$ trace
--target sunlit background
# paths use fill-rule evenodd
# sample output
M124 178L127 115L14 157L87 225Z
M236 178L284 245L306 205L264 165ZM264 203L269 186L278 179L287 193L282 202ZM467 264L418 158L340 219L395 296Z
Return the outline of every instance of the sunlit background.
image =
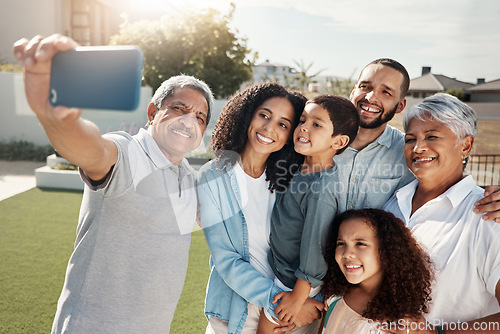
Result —
M118 35L125 36L120 44L140 44L148 58L144 68L144 77L160 79L153 84L144 79L145 84L155 88L160 80L180 72L195 75L207 81L221 99L209 128L211 130L225 99L235 91L254 82L277 81L307 95L324 93L348 95L362 68L375 58L388 57L400 61L407 69L412 80L407 98L409 106L438 91L456 90L479 113L480 127L476 147L476 154L497 154L500 117L500 0L334 0L233 0L43 0L0 0L0 67L5 63L14 62L11 51L12 43L21 37L31 37L37 34L48 35L56 32L71 36L83 45L106 45ZM188 12L201 16L210 9L217 11L219 16L227 16L228 23L221 26L235 36L232 46L242 47L246 53L245 62L238 58L239 71L232 72L229 59L235 59L235 53L227 52L231 56L212 59L211 63L205 64L201 60L221 46L199 45L200 39L192 38L210 31L198 25L194 33L186 36L187 42L175 37L182 32L182 28L165 38L165 31L150 33L160 25L174 30L180 27L167 24L172 21L189 29L195 26L193 21L175 20ZM33 114L23 101L22 78L4 76L6 86L14 84L16 93L6 93L3 102L8 104L0 112L2 128L0 139L22 138L39 143L46 139L35 123L21 118ZM146 122L142 119L136 120L114 114L106 117L121 125L98 124L102 113L97 112L94 120L104 132L120 129L136 129ZM170 61L172 49L188 50L184 67ZM286 74L297 75L288 86ZM400 120L397 116L393 124L400 128ZM236 77L229 87L220 87ZM23 129L17 130L16 124L23 124ZM6 115L14 109L16 116ZM206 143L210 137L210 131L206 132ZM122 34L123 27L131 29ZM145 117L142 108L139 117ZM205 71L211 66L214 71ZM162 62L152 63L158 58Z
M366 63L378 57L390 57L398 60L406 66L412 78L420 76L422 66L431 66L433 72L443 74L466 82L475 82L477 78L485 78L487 82L500 77L500 0L405 0L314 0L310 1L294 0L234 0L235 9L231 25L238 35L247 39L249 48L258 52L260 63L267 59L274 63L293 65L293 60L302 60L307 64L313 63L312 72L322 71L322 75L333 75L343 77L356 76ZM231 1L225 0L91 0L48 0L44 1L26 0L0 0L0 27L2 31L0 38L0 60L11 60L10 44L21 36L43 33L64 32L71 21L77 18L65 13L68 8L88 3L101 8L101 13L110 12L116 21L104 23L103 30L116 32L125 12L130 20L144 19L152 20L184 10L200 10L213 7L223 13L229 13ZM102 21L104 17L93 17L93 21ZM88 20L83 12L79 20Z
M442 0L438 1L428 0L368 0L346 1L315 0L311 1L291 0L234 0L235 10L232 25L244 37L248 38L249 47L258 52L260 62L268 59L272 62L292 65L294 60L303 60L307 63L314 63L312 71L324 70L322 74L326 74L347 77L358 73L365 64L378 57L390 57L398 60L406 66L412 78L420 76L422 66L431 66L433 72L447 75L468 82L475 82L477 78L484 78L488 81L500 78L500 1L494 0ZM189 1L127 0L131 17L155 18L172 11L188 9L214 8L224 13L230 9L230 1L217 0Z

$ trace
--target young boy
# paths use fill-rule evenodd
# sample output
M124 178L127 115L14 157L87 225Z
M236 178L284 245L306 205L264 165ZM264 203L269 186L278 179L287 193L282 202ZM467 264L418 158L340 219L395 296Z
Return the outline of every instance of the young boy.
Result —
M285 291L276 295L273 302L280 301L272 317L289 322L294 322L306 299L317 295L321 288L322 280L328 269L322 251L329 226L337 212L338 205L335 191L341 191L337 176L337 168L333 161L333 157L344 150L357 135L359 123L359 116L355 107L348 99L329 95L322 95L308 101L293 136L294 149L304 156L304 162L294 176L286 191L277 195L276 202L273 210L271 224L269 262L276 276L275 283ZM267 312L261 316L257 333L272 333L277 324ZM305 328L301 327L300 332L317 332L318 325L314 323Z

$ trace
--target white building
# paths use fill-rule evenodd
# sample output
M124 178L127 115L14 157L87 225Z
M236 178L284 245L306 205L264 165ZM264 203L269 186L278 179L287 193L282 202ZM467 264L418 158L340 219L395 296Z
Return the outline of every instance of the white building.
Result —
M254 66L253 71L253 82L265 82L269 81L278 82L281 84L286 85L287 80L297 75L296 74L295 69L287 65L275 63L271 63L268 59L264 62Z

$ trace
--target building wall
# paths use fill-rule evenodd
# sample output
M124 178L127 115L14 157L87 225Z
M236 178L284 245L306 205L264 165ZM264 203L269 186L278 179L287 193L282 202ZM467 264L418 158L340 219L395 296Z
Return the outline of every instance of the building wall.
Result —
M12 73L0 72L0 142L8 142L12 140L17 141L21 140L31 142L37 145L48 145L50 143L36 117L29 107L25 96L23 78L22 73ZM149 87L141 87L141 94L139 104L137 109L133 111L118 111L96 110L84 109L82 113L82 117L95 123L103 133L120 130L134 134L147 123L147 108L152 96L152 89ZM214 106L210 123L204 136L204 142L205 146L199 149L202 151L209 145L211 134L218 117L227 100L216 100Z
M253 71L253 82L265 82L270 80L272 81L276 80L281 84L286 85L286 77L288 76L293 77L295 74L291 72L291 68L287 66L283 66L277 65L275 66L269 63L268 65L260 65L254 66Z
M37 0L0 0L0 62L13 62L14 58L12 54L12 46L15 41L23 37L32 37L37 34L48 35L61 31L62 27L61 16L61 0L45 0L41 1Z
M488 92L490 93L484 92L471 92L470 97L470 101L473 102L500 102L500 92Z
M6 73L0 72L0 141L5 142L13 140L22 140L31 142L37 145L43 145L50 144L36 117L29 107L25 95L22 73ZM141 92L140 101L137 109L131 112L125 111L113 111L84 109L82 113L82 117L95 123L103 133L111 131L122 130L132 133L137 132L139 128L145 125L147 121L147 115L146 111L152 95L152 91L150 87L141 87Z
M56 33L71 36L72 30L71 25L72 19L71 12L73 0L0 0L0 52L0 63L11 62L15 62L12 52L12 46L14 42L23 37L30 38L38 34L46 36ZM90 18L89 16L90 27L89 43L81 43L91 45L105 45L109 44L109 38L118 32L121 21L120 16L123 10L120 0L90 0Z

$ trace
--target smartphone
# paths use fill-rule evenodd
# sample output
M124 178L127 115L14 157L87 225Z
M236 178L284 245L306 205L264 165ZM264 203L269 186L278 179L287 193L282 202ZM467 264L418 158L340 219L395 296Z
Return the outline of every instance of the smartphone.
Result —
M80 47L64 52L57 53L52 59L49 100L53 106L61 105L69 107L126 111L136 110L139 102L143 63L143 54L140 48L133 46L96 46L94 47Z

